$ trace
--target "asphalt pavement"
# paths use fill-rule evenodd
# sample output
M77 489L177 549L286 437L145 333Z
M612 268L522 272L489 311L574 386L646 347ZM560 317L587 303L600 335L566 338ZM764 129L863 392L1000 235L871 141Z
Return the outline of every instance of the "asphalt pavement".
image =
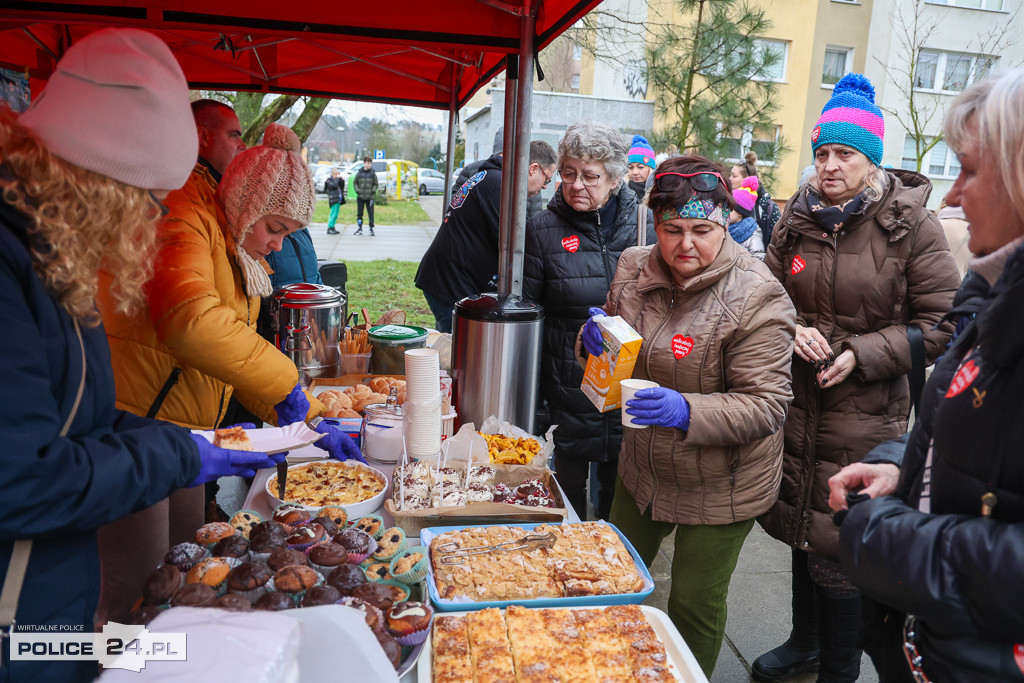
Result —
M762 653L780 644L788 637L790 626L790 552L788 547L770 537L756 524L744 544L730 587L726 633L716 668L710 679L711 683L742 683L750 680L750 664ZM341 235L326 235L326 223L310 224L310 231L320 260L365 261L391 258L398 260L419 261L436 233L442 217L442 196L432 195L419 198L430 219L414 225L378 226L372 238L364 227L364 235L354 235L355 224L335 225ZM668 536L651 568L656 587L645 603L666 610L668 600L672 551L672 535ZM242 506L247 490L242 479L236 478L221 479L221 490L218 498L223 508L231 514ZM878 680L869 659L864 656L860 681L874 683ZM788 679L796 683L814 683L816 675L812 673Z

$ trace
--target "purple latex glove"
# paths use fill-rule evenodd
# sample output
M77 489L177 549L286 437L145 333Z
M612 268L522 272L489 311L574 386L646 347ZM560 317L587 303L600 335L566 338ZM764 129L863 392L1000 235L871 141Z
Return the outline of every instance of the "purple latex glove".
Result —
M352 459L366 463L362 454L351 438L343 431L325 421L321 421L315 428L315 431L326 436L316 441L314 445L328 452L332 458L341 461Z
M310 406L309 402L302 389L301 385L297 384L285 398L275 406L278 419L278 426L281 427L300 421L304 422L308 413Z
M250 477L254 476L256 470L271 467L285 460L287 453L268 455L263 452L231 450L222 448L214 445L202 436L197 434L190 434L198 448L201 460L201 467L199 473L187 486L192 487L211 481L223 476L237 476Z
M626 402L627 414L634 416L634 424L662 426L687 431L690 423L690 410L688 402L680 393L664 387L656 387L638 390L632 399Z
M606 313L603 309L595 307L590 307L588 311L590 317L584 325L581 337L583 345L589 354L597 357L603 353L603 336L596 322L598 318L606 317Z

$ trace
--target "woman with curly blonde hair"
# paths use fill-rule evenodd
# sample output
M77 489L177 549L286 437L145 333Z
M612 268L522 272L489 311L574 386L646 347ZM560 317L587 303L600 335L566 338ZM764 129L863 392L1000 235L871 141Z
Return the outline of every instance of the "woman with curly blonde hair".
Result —
M263 453L225 451L177 426L116 411L109 350L94 304L100 265L113 272L118 308L137 310L148 274L155 224L161 213L159 198L183 184L195 162L197 143L184 76L164 42L140 30L102 30L76 42L57 65L45 89L18 119L7 109L0 111L0 330L0 443L0 593L17 596L14 614L0 609L0 633L15 623L51 626L51 630L91 632L101 586L95 529L130 513L148 507L180 488L195 486L222 475L251 473L275 462ZM96 672L94 661L12 661L6 652L0 652L0 680L92 680Z

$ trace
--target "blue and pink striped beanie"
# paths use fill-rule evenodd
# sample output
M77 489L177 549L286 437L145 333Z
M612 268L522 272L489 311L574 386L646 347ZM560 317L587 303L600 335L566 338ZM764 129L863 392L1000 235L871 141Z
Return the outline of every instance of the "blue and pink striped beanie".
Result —
M881 165L883 153L884 121L880 108L874 103L875 91L870 81L862 74L847 74L834 87L832 96L823 109L821 115L811 133L812 151L825 144L841 144L860 150L874 165Z
M654 150L645 137L640 135L635 135L632 140L631 147L628 152L628 163L640 163L648 166L653 169L656 167L655 156Z

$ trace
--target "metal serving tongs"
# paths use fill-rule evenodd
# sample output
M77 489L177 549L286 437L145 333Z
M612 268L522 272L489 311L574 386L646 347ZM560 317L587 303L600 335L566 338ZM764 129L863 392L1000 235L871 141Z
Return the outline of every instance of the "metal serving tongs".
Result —
M543 547L552 548L556 541L556 536L551 532L543 534L529 534L517 539L510 540L496 545L465 548L460 548L458 542L453 541L438 545L436 550L443 555L440 559L440 563L448 565L461 564L466 557L476 555L494 552L509 552L519 550L528 550Z

